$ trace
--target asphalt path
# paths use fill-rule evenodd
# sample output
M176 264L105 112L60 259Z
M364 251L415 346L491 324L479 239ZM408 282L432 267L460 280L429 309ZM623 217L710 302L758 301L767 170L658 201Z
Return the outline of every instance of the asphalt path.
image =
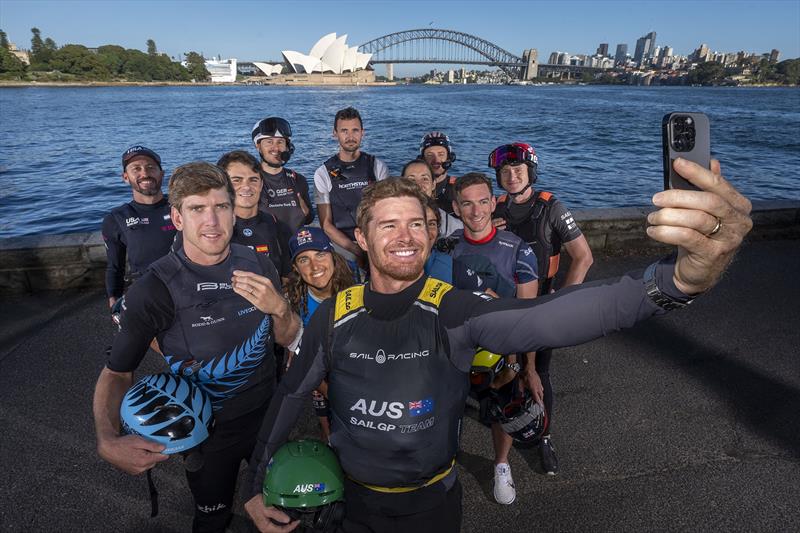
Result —
M552 371L556 397L553 437L562 468L556 477L542 475L537 450L514 448L510 458L518 499L510 507L495 504L492 497L492 449L489 431L475 420L476 412L468 407L458 469L464 489L464 531L800 531L800 313L800 247L796 240L746 244L720 285L690 307L585 345L556 351ZM0 316L0 531L164 532L189 530L193 506L178 458L157 466L154 476L160 495L160 515L152 519L145 476L131 477L114 469L96 456L91 409L92 391L114 333L102 291L3 298ZM640 256L597 257L589 278L600 279L648 264L653 258ZM318 436L310 408L298 425L295 436ZM146 374L165 368L152 352L141 369ZM247 531L247 523L239 503L231 531Z

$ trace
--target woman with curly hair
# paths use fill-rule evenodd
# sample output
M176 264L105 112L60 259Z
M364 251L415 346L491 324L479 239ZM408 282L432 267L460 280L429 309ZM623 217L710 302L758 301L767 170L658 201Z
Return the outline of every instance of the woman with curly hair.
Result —
M332 242L320 228L306 226L300 228L289 241L292 269L286 287L287 297L292 308L301 318L303 326L307 326L311 317L321 302L333 296L338 292L354 284L353 274L344 258L333 250ZM326 442L330 434L329 413L327 398L327 384L324 380L318 389L312 392L313 402ZM291 363L291 353L286 367Z

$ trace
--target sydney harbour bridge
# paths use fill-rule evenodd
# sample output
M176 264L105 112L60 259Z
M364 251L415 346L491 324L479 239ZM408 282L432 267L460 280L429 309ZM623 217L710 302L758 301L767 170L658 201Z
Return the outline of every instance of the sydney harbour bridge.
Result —
M427 28L402 31L382 36L362 44L358 48L359 52L372 54L371 64L384 64L388 65L416 63L440 64L479 65L501 68L511 79L528 80L538 77L569 77L587 72L596 72L600 69L580 66L539 64L536 49L526 49L518 56L482 38L462 32L442 29ZM387 70L391 72L391 66Z

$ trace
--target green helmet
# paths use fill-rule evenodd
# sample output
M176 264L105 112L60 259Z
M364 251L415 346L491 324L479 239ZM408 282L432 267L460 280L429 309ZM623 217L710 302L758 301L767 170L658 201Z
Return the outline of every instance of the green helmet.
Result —
M292 519L298 519L317 530L325 530L341 520L343 516L344 484L344 476L335 453L323 442L316 440L300 440L285 444L277 450L268 464L262 490L264 505L276 507L287 513Z

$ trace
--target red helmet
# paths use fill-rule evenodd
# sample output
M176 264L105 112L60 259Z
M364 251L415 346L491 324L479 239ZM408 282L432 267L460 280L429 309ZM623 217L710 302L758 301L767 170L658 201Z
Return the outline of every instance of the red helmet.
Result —
M488 166L495 169L498 180L498 185L502 187L499 181L500 170L505 164L525 163L528 167L528 173L531 185L537 180L538 161L538 157L534 149L531 145L519 142L503 145L498 147L491 152L488 159Z

